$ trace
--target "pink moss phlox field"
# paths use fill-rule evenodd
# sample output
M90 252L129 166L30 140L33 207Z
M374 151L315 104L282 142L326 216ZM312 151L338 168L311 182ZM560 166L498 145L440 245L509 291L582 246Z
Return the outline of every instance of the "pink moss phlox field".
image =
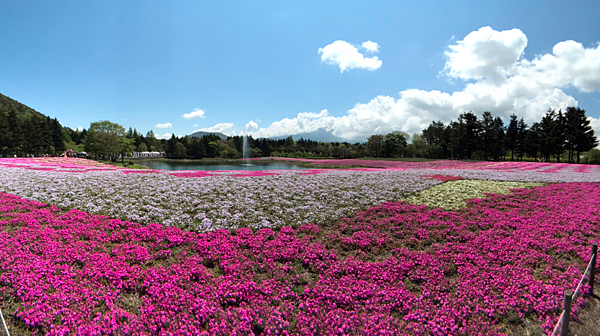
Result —
M510 195L492 195L485 199L468 201L466 208L453 212L396 202L387 203L321 227L311 224L274 230L241 228L236 231L222 230L200 234L154 224L146 226L72 210L63 213L56 207L0 193L0 259L2 263L0 285L4 299L12 297L22 304L17 314L25 324L50 335L92 335L115 334L156 335L221 335L240 334L287 335L501 335L512 319L537 319L547 333L557 320L563 290L575 288L589 258L590 244L599 241L600 185L596 183L567 183L516 191Z
M276 160L295 161L311 163L317 165L328 165L353 166L357 168L346 168L345 170L361 171L365 172L386 170L391 171L420 170L446 170L483 171L501 173L527 172L560 173L566 176L575 173L600 175L600 167L578 164L535 162L468 162L453 160L445 160L418 162L370 160L352 159L315 160L310 159L272 158ZM245 171L241 170L219 171L179 171L175 172L152 169L128 169L100 163L91 160L76 158L61 158L0 158L0 167L13 168L22 168L34 170L80 173L103 171L113 171L124 174L166 174L179 177L190 178L199 178L225 174L242 177L253 177L275 175L280 175L283 171L274 170L266 171ZM295 173L302 175L310 175L326 173L328 169L296 170Z
M434 174L436 175L420 175L420 177L424 178L428 178L435 179L439 180L443 182L458 180L460 180L464 179L463 177L459 176L444 175L438 174Z
M278 160L306 162L316 165L335 165L346 166L369 167L390 170L440 169L445 170L451 169L462 170L482 170L506 172L523 172L527 171L546 172L569 172L588 173L594 170L598 172L600 168L596 166L592 167L581 164L534 162L516 162L512 161L492 162L487 161L479 162L467 162L455 160L442 160L418 162L394 161L350 159L330 159L324 160L304 159L282 158L273 158Z
M0 159L0 165L8 167L23 167L31 169L43 170L58 169L96 170L114 170L119 169L119 167L107 164L99 163L97 161L79 158L51 157L40 157L36 158L4 158Z

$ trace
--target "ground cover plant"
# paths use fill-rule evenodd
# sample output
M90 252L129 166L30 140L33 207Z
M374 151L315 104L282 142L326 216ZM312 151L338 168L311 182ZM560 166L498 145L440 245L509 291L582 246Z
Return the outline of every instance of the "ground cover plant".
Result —
M282 172L272 175L245 177L227 174L197 178L184 177L158 173L138 174L124 174L118 171L107 171L76 173L11 168L0 170L0 190L9 193L66 208L74 208L93 213L149 224L154 222L197 231L207 231L219 229L236 229L240 227L273 228L289 225L296 226L307 223L323 224L386 201L396 200L441 182L436 179L421 177L411 172L395 171L379 171L367 173L361 171L341 170L318 174L307 174L303 172ZM203 172L189 172L195 176Z
M589 244L599 241L600 172L596 167L537 163L439 161L435 162L402 162L382 167L335 170L239 172L129 170L76 159L44 158L0 160L0 261L0 294L13 331L41 334L112 334L167 335L203 334L400 335L423 335L524 334L548 332L557 320L563 289L574 288L589 258Z
M413 204L419 205L423 204L432 207L438 207L447 210L454 210L466 206L466 200L477 198L480 199L484 198L489 194L509 194L514 189L530 188L544 185L540 183L522 182L489 181L456 179L450 176L437 175L433 177L450 182L435 186L407 197L406 201Z
M525 319L534 320L545 332L549 331L557 319L562 291L575 286L587 261L590 243L599 241L600 187L597 183L568 183L520 190L508 195L492 195L485 199L468 201L466 208L451 211L399 202L390 202L322 226L307 224L295 228L222 230L206 233L194 233L154 224L148 226L87 214L78 210L62 211L56 207L6 194L0 194L0 257L2 261L0 284L5 309L14 328L53 335L76 334L172 334L204 333L213 335L246 334L356 335L371 334L453 335L504 334Z
M129 170L73 158L0 159L0 191L59 206L65 209L75 208L89 213L105 215L144 224L157 223L198 231L246 227L261 228L275 228L287 225L296 226L308 223L322 224L389 201L395 201L448 180L458 178L483 180L534 182L583 182L600 181L600 172L595 168L555 164L514 162L486 163L467 163L458 161L414 162L381 161L396 165L385 168L367 168L332 170L239 172L235 171L185 171ZM360 160L337 160L342 162Z

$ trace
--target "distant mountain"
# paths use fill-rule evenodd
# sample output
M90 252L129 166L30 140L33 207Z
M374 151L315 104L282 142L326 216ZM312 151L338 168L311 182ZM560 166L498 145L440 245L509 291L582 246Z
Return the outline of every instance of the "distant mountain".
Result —
M227 136L222 133L218 132L211 132L197 131L190 135L190 137L202 138L203 137L207 135L215 135L222 139L222 140L226 140L227 138Z
M0 94L0 111L7 114L11 111L14 111L19 117L23 118L28 117L34 114L41 116L45 116L44 115L29 107L21 103L2 94Z
M310 140L321 142L340 142L338 143L346 142L350 143L363 142L367 140L355 139L348 139L342 138L335 136L329 131L323 128L322 128L315 131L306 133L293 134L292 136L295 141L297 141L301 139ZM272 137L269 139L278 140L288 138L289 134L284 136Z

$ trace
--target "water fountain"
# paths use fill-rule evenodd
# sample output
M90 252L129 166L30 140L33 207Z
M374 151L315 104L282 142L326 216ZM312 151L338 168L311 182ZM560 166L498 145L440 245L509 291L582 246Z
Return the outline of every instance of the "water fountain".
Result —
M245 130L243 137L243 162L245 162L240 165L245 166L252 166L254 165L250 163L250 157L251 151L249 147L249 136Z
M242 147L243 155L243 162L242 166L255 166L251 163L250 159L251 155L250 142L249 136L250 138L249 132L258 129L258 125L253 121L251 120L245 125L243 135L243 149Z

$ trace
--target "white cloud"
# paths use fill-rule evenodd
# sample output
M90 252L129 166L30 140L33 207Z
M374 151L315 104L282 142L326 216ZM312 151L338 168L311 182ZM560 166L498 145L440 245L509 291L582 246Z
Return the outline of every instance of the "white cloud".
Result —
M327 110L323 110L319 113L309 112L300 113L293 119L285 118L279 121L274 122L269 126L250 133L256 138L263 137L273 137L293 134L306 133L312 132L322 128L324 128L329 131L333 131L333 124L336 118L329 115Z
M470 33L461 41L454 45L450 45L448 50L445 53L447 61L444 69L449 76L466 80L474 79L477 80L488 80L496 83L505 79L507 75L517 64L527 44L527 38L521 30L517 29L498 32L489 27L483 27L478 30Z
M407 89L400 92L399 97L379 96L366 103L358 103L344 115L340 117L331 116L328 111L299 113L296 117L283 119L250 133L255 137L269 137L310 132L322 129L332 132L336 136L352 140L363 140L375 133L387 133L394 130L400 130L408 133L419 132L433 121L439 120L446 122L457 119L460 113L470 110L479 115L487 110L506 119L513 113L524 118L529 125L540 120L548 108L557 109L577 105L576 99L562 90L573 86L583 92L600 91L600 44L588 49L573 40L557 43L550 53L537 56L530 60L523 58L528 39L520 29L496 31L486 26L469 34L461 41L452 41L445 54L447 60L442 73L450 78L467 81L461 89L453 92L427 91L416 89ZM336 60L342 71L352 68L348 61L342 62L341 57L344 53L333 53L328 47L338 50L355 48L344 41L338 41L320 50L324 60ZM600 119L591 118L594 129L600 134Z
M244 130L247 133L251 131L259 129L258 128L258 124L255 122L251 120L250 122L245 125Z
M172 128L172 124L169 122L162 124L156 124L156 126L154 127L161 129L165 129Z
M194 131L195 132L199 131L210 132L218 132L222 133L226 135L234 135L236 134L234 130L233 131L234 123L219 123L211 127L206 128L202 128Z
M195 110L189 113L183 115L183 118L188 119L201 118L205 118L205 111L202 110L198 108L195 109Z
M198 125L196 122L193 126L194 128L198 127Z
M81 132L82 132L84 128L80 126L76 128L76 131Z
M560 42L554 46L552 54L541 55L530 61L525 60L520 63L515 75L534 79L547 85L563 87L572 86L584 92L600 91L600 44L596 45L596 48L586 48L580 43L571 40Z
M588 117L588 120L590 120L590 127L591 125L595 132L596 137L597 136L600 136L600 119L591 117Z
M366 57L358 51L356 47L346 41L338 40L322 48L319 48L318 51L321 55L321 61L329 64L338 65L340 68L342 73L346 70L357 68L361 68L369 70L375 70L382 66L382 61L375 56L371 57ZM371 48L378 48L377 44L371 41L363 42L363 46L366 50L365 44ZM370 51L374 50L366 49Z
M172 133L165 133L161 135L157 134L155 134L155 138L159 139L163 139L167 140L172 138Z
M379 44L375 42L369 41L367 41L362 43L362 48L369 52L378 52L379 48Z

